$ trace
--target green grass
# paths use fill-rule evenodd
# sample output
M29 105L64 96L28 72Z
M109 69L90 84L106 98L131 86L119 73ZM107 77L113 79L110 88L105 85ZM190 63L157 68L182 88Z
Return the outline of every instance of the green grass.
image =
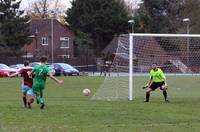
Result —
M45 110L40 110L38 106L34 104L32 109L26 109L22 107L20 83L20 79L16 78L6 79L0 79L0 132L25 132L29 131L34 132L42 131L41 132L98 132L155 132L196 132L200 131L200 80L198 76L188 76L183 77L168 77L169 95L170 103L164 103L160 90L157 90L151 94L150 103L143 103L144 92L141 88L148 77L139 77L134 80L136 86L134 90L135 99L132 101L98 101L90 100L91 97L86 97L82 95L82 91L85 87L91 89L93 95L103 81L103 77L69 77L61 78L66 82L62 86L55 84L52 80L48 79L45 93L46 105Z

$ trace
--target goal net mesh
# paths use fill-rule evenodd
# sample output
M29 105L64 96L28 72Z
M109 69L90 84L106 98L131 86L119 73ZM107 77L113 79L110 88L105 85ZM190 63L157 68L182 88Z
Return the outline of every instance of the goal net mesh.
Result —
M144 93L138 92L148 79L148 74L152 63L157 63L158 65L165 73L170 74L178 75L179 74L192 74L199 73L200 69L199 63L200 63L200 37L176 36L133 36L133 43L132 41L133 47L133 89L133 93L136 92L138 93L133 95L135 97L142 97ZM113 45L117 45L115 49L111 48L109 52L110 53L115 56L112 60L112 64L107 67L107 72L109 72L102 83L100 87L96 92L92 98L92 99L97 100L119 100L121 99L128 100L129 74L129 35L121 35L116 38L118 39L117 43L110 43ZM145 79L137 79L142 76L146 76Z

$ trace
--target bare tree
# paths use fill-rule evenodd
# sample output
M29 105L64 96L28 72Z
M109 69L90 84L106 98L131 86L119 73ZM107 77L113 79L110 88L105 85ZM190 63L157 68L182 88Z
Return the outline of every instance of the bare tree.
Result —
M29 3L29 10L26 12L33 18L39 18L46 19L52 17L54 17L58 19L61 19L64 13L65 13L66 8L65 4L64 6L60 0L50 1L52 0L36 0L36 1Z
M47 0L38 0L32 3L30 3L30 6L28 7L30 7L28 11L27 11L30 16L34 18L44 18L42 19L47 18L48 18L48 14L47 10L49 5L47 2Z
M129 13L131 16L135 16L134 15L137 11L138 7L139 9L140 3L143 1L141 0L123 0L126 2Z

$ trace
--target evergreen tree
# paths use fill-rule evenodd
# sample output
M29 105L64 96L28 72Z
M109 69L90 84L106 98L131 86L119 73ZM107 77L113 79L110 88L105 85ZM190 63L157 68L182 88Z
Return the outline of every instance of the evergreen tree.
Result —
M182 0L143 0L143 4L141 4L141 8L139 9L138 14L135 18L139 19L140 26L142 25L143 30L141 31L152 33L176 33L178 32L180 27L180 23L182 22L182 15L184 8L184 1Z
M128 12L126 6L123 0L73 0L72 3L72 7L68 10L66 14L67 14L66 20L69 24L70 27L75 31L76 35L76 39L79 45L87 45L91 47L95 48L99 51L103 49L112 39L114 34L126 33L128 29L128 19L129 21Z
M200 22L199 24L200 18L200 14L199 16L200 8L200 1L198 0L185 0L184 3L184 11L182 12L183 16L182 14L182 19L185 18L189 18L190 20L190 33L195 34L199 34L200 32ZM181 27L182 25L182 27L181 31L185 33L186 33L186 27L185 23L182 23Z
M20 55L21 53L21 48L26 44L30 42L30 39L27 37L30 35L29 32L29 18L25 16L24 15L24 11L19 10L19 8L21 1L15 0L1 0L0 7L0 11L4 13L4 14L1 18L1 41L0 41L2 45L0 51L1 55L3 53L9 55Z

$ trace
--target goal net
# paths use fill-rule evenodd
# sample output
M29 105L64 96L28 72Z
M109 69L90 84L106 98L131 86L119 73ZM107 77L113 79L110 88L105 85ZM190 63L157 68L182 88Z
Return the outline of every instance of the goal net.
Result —
M134 98L143 96L141 92L138 92L148 79L148 74L152 63L157 63L160 68L167 74L181 75L194 74L200 72L200 65L199 67L200 59L200 35L176 34L127 34L118 36L118 42L112 45L117 45L115 49L111 48L109 52L114 56L112 63L108 68L107 72L109 72L102 83L100 87L96 92L92 98L92 99L97 100L118 100L122 99L127 100L131 100ZM143 79L137 79L141 77ZM138 94L133 94L136 92ZM145 78L142 76L146 76Z

